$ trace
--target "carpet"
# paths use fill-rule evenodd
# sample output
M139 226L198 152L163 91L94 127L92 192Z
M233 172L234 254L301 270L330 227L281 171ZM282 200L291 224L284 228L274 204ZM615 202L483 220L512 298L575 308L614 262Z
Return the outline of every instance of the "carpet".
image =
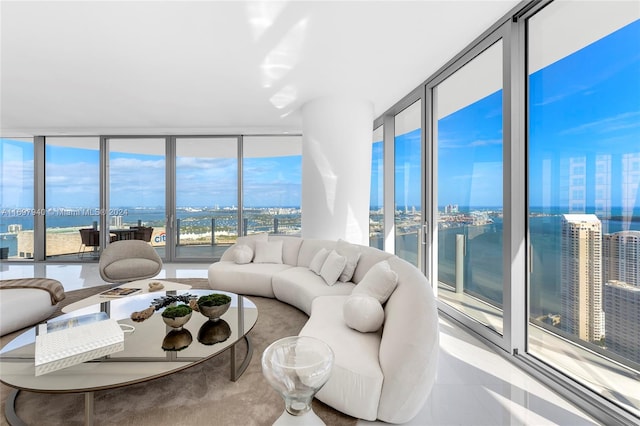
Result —
M271 425L280 415L284 408L284 402L277 392L267 383L262 374L261 363L261 354L270 343L280 338L298 334L308 317L296 308L273 299L250 296L251 300L257 305L259 314L257 323L249 334L254 347L253 357L246 371L235 383L229 380L229 350L203 363L178 373L144 383L95 393L95 425L132 425L141 426L206 424L211 425ZM29 425L81 425L84 421L84 396L80 394L45 394L21 392L17 398L16 412ZM355 425L357 420L338 411L314 399L313 408L317 415L328 425ZM112 286L100 286L69 292L59 308L101 291ZM197 278L167 280L188 284L195 288L208 289L207 279ZM1 384L1 398L2 408L11 388ZM2 347L18 333L14 333L0 338ZM242 340L238 345L238 357L245 352L246 344ZM0 424L4 426L8 424L3 414Z

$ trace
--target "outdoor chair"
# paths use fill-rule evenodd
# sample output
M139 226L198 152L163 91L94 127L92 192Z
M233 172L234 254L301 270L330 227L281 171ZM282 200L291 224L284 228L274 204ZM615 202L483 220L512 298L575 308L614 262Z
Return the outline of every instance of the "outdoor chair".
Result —
M134 239L139 240L145 241L146 242L150 242L154 228L152 227L148 227L141 226L137 227L130 227L135 231L134 235Z
M100 245L99 231L93 228L83 228L79 230L81 237L81 243L80 247L78 251L78 257L82 259L89 248L91 249L90 254L97 259L98 255L98 249ZM110 242L115 241L115 236L110 234Z

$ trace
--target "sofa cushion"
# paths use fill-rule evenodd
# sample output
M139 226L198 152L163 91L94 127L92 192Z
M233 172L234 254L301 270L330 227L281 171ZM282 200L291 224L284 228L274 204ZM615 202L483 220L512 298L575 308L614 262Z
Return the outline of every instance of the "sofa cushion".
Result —
M234 259L235 263L240 264L246 264L251 262L254 256L254 251L247 245L243 244L239 244L233 249L234 253Z
M340 281L344 282L351 281L361 254L360 250L357 246L340 239L337 243L336 250L338 253L346 258L346 265L339 278Z
M268 233L255 233L257 234L252 234L244 236L238 237L235 244L240 244L247 245L255 252L255 245L256 241L268 241Z
M309 265L309 269L317 275L320 275L322 267L328 256L330 251L324 248L320 248L320 249L313 258Z
M283 243L280 239L279 241L255 241L255 255L253 261L255 263L267 263L282 264L282 253Z
M376 420L378 405L382 389L383 377L378 358L381 336L380 332L374 333L361 333L350 328L346 324L343 317L343 304L349 296L323 296L315 299L312 306L312 313L308 321L300 332L300 336L312 336L325 342L332 348L335 358L330 379L315 396L321 401L349 415L366 420Z
M359 246L357 247L360 249L361 255L355 270L351 281L357 284L361 281L372 266L383 260L388 259L394 255L382 251L373 247Z
M343 314L346 324L353 329L365 333L370 332L374 332L380 329L384 321L384 311L379 301L373 297L365 295L352 295L345 301L343 308Z
M381 304L386 302L391 294L397 286L398 278L397 274L390 267L389 263L386 261L382 261L372 267L362 280L354 289L353 294L364 295L368 295L377 299Z
M220 261L230 261L235 262L235 251L236 247L240 244L235 243L237 244L233 244L223 252L219 260Z
M283 263L293 266L297 266L299 252L303 239L299 237L290 236L274 235L269 235L268 240L271 241L283 241L282 255L282 259Z
M210 287L215 290L229 291L240 294L261 296L275 298L272 288L272 276L277 273L293 267L284 264L252 263L240 265L230 261L220 261L209 266L208 271L208 279Z
M333 249L328 255L326 259L321 268L320 274L327 284L331 286L335 284L343 271L346 264L346 258L340 255Z
M146 275L153 276L157 274L161 268L161 265L152 260L144 258L126 258L124 259L116 260L104 268L104 272L112 281L126 280L133 275L138 276L144 276Z
M346 283L338 282L332 286L327 285L323 278L313 273L306 267L294 267L279 272L273 276L272 282L273 292L277 299L296 307L304 312L309 316L311 312L311 306L314 299L319 296L330 295L350 295L354 287L354 283Z
M253 253L255 254L255 241L268 241L268 233L258 233L236 238L236 243L229 247L221 256L220 261L235 261L235 251L239 245L244 245L250 247Z

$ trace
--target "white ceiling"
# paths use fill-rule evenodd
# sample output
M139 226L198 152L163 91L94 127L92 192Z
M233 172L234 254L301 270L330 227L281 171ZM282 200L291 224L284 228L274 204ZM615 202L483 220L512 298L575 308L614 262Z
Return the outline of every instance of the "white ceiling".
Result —
M105 134L173 134L276 133L301 131L300 105L321 96L346 96L371 101L376 117L402 98L520 2L516 0L484 1L292 1L288 2L200 1L122 1L1 1L0 103L0 131L2 136Z

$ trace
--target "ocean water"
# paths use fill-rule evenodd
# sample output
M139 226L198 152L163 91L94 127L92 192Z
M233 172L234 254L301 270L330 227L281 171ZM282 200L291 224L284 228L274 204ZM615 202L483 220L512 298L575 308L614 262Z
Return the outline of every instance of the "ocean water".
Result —
M502 306L502 223L495 218L496 222L490 225L443 229L439 231L439 280L455 286L455 243L457 234L464 233L467 237L465 264L465 290L498 306ZM530 282L530 298L531 314L535 316L560 312L560 253L561 215L530 217L529 228L533 250L533 269ZM216 230L237 230L237 214L235 210L178 211L182 230L192 229L211 230L211 219L216 219ZM17 252L16 235L7 233L9 224L20 224L24 230L33 229L33 216L2 216L0 220L0 247L9 247L9 256L15 256ZM129 209L123 219L123 226L137 225L138 221L148 226L164 226L166 213L161 209ZM49 215L46 222L49 227L66 228L90 227L99 216L75 216ZM399 256L417 265L418 237L416 232L397 236L396 245ZM272 217L259 210L247 212L247 226L252 232L269 231L273 229ZM624 221L618 218L611 220L602 220L603 233L611 233L626 230L640 230L640 220ZM278 215L282 227L289 221L299 225L300 214Z
M529 297L530 301L530 314L534 316L560 312L561 294L560 288L561 278L561 230L562 216L553 216L531 217L529 221L530 242L533 250L533 268L530 279ZM502 223L467 228L467 243L465 261L465 290L501 308L503 291L502 284L503 275L502 266ZM439 280L455 287L455 248L456 234L465 233L461 228L452 228L439 231ZM626 221L617 220L602 220L602 233L612 233L624 230L640 230L640 220Z

